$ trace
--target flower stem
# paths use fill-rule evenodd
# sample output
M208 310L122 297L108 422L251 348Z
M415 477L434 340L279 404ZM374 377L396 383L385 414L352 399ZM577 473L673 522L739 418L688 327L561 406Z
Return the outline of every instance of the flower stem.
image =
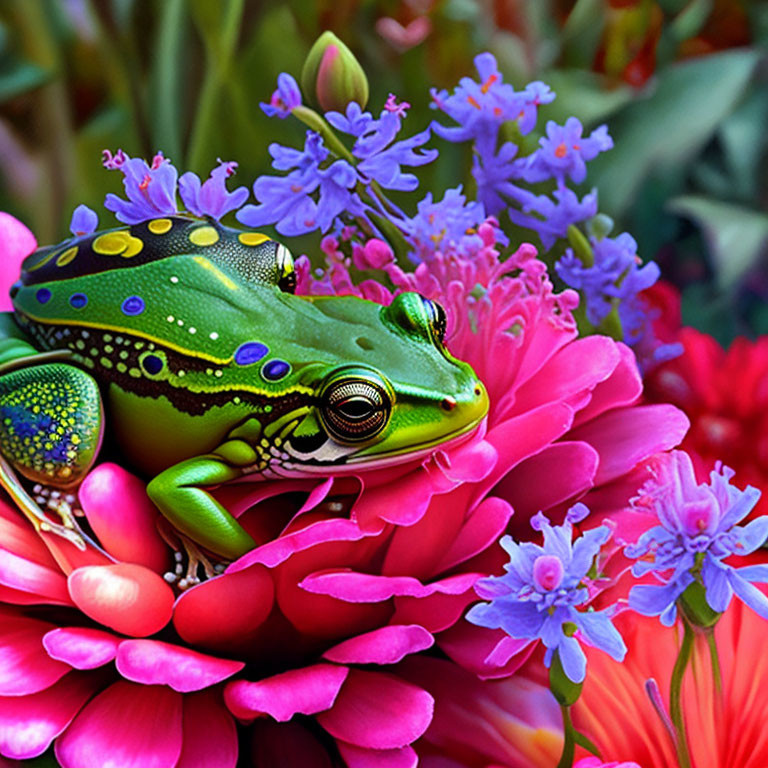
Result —
M722 676L717 646L714 631L714 627L710 627L705 632L709 649L715 688L718 696L722 695Z
M303 105L295 107L292 111L292 115L298 119L312 130L321 135L327 146L332 151L339 157L346 160L352 165L356 165L356 160L346 147L335 134L325 119L314 110Z
M562 754L559 762L556 768L572 768L575 754L576 736L576 732L573 725L570 712L570 707L561 705L561 709L563 721L564 741Z
M670 716L676 732L677 738L676 748L680 768L691 768L691 762L684 719L681 702L681 693L683 676L691 657L694 637L693 629L684 617L682 620L684 631L682 642L672 673L670 688Z

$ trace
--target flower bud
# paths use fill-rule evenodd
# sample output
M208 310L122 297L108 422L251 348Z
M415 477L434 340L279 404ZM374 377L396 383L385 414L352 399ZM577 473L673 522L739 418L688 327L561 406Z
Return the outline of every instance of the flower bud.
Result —
M679 606L682 612L691 624L698 627L705 628L713 627L719 619L721 614L711 608L706 599L706 591L703 585L699 581L695 581L687 587L679 599Z
M308 101L317 105L324 111L338 110L343 113L350 102L354 101L364 108L368 100L369 88L366 76L361 66L347 46L330 31L326 31L317 40L309 52L302 71L301 82L303 92Z

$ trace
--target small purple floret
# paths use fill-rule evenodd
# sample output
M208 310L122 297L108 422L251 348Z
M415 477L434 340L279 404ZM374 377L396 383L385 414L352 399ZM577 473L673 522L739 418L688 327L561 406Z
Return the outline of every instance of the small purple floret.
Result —
M574 624L583 639L620 662L624 658L626 647L610 618L610 609L595 611L587 607L590 597L587 585L590 571L602 545L610 539L611 531L606 525L594 528L573 540L572 521L580 521L589 512L582 503L570 510L563 525L553 527L543 514L539 513L531 520L534 529L543 532L543 547L530 542L516 542L508 535L500 540L510 559L503 576L480 579L475 588L479 596L490 601L473 606L466 616L469 621L480 626L503 630L514 639L540 640L546 646L545 663L549 666L556 651L565 673L575 683L583 682L586 670L586 659L578 640L567 627Z
M658 579L660 585L635 585L629 593L629 607L642 615L658 616L664 626L671 626L677 617L677 600L690 585L697 581L704 586L707 603L713 611L722 612L727 609L734 594L762 617L768 619L768 599L753 583L768 583L768 565L761 564L736 568L723 561L728 557L749 555L763 545L768 537L768 517L762 515L744 526L738 525L755 506L761 491L749 485L744 491L730 484L734 471L717 463L708 483L698 484L690 457L682 450L658 457L653 469L654 477L644 485L634 503L636 507L654 511L660 524L645 532L636 543L625 548L625 555L637 560L631 571L638 577L650 573Z
M269 103L260 103L261 108L268 117L276 116L281 119L284 119L290 115L294 108L301 105L301 92L295 79L289 73L282 73L278 76L277 83L278 87L273 93Z
M182 201L189 212L201 217L208 216L218 220L231 211L239 209L247 200L249 193L247 188L242 186L229 193L226 187L226 180L235 173L237 162L224 162L218 158L219 165L210 173L209 177L203 184L197 175L191 172L184 173L179 180L179 191Z
M75 208L71 219L70 230L74 236L82 236L92 234L98 227L98 216L95 211L82 203Z

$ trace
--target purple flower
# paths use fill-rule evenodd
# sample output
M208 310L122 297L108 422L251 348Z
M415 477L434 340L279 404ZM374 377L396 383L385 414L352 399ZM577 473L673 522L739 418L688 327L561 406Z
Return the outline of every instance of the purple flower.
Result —
M655 283L661 273L654 261L640 266L636 241L626 232L616 237L590 238L594 256L594 265L587 266L569 249L555 265L558 275L568 286L581 291L585 299L587 319L595 326L599 325L616 304L621 322L625 342L633 346L652 330L645 305L639 297L640 293Z
M111 193L106 196L105 207L113 212L120 221L129 224L135 224L158 216L171 215L178 213L176 201L177 172L173 165L159 152L155 155L150 166L142 158L132 158L119 149L114 156L107 150L103 152L103 164L108 170L120 170L124 175L123 183L128 200L124 200Z
M697 484L691 458L682 450L659 456L654 469L654 477L644 485L634 502L635 506L650 510L656 514L660 524L645 532L636 544L627 546L624 551L629 558L641 558L633 565L632 574L638 577L651 573L660 581L660 585L636 585L630 590L629 607L642 615L659 616L662 624L671 627L677 616L677 601L689 586L697 582L704 587L707 605L717 613L727 609L734 594L764 618L768 618L768 599L752 582L768 583L768 565L762 564L736 568L724 562L725 557L749 555L760 547L768 536L768 517L762 515L744 526L736 525L748 515L759 499L760 491L750 485L743 491L729 483L735 472L718 462L708 484Z
M98 217L95 211L83 204L76 206L71 219L70 230L74 236L78 236L89 235L96 231L98 224Z
M538 107L542 104L550 103L555 99L555 95L551 90L548 85L540 81L533 81L527 85L523 94L523 99L521 111L518 117L518 124L521 135L526 135L532 131L537 121L538 115Z
M248 189L242 186L230 193L226 188L226 180L235 173L237 162L224 162L218 159L219 166L212 171L208 179L202 185L200 178L192 172L184 173L179 180L179 190L181 198L187 210L197 216L209 216L218 220L228 213L241 207L248 198Z
M551 248L557 238L565 237L569 226L594 217L597 213L597 191L593 189L580 200L574 192L566 187L560 187L551 194L554 199L546 195L536 195L525 189L509 184L505 190L508 195L520 205L520 211L513 207L508 208L508 216L513 223L537 232L545 249Z
M335 111L326 112L325 116L329 123L338 130L342 132L353 136L358 137L365 133L373 119L370 112L364 112L359 104L355 102L350 102L347 106L345 115Z
M402 172L401 166L420 166L431 162L439 155L437 150L414 151L430 139L430 130L428 129L406 139L392 143L401 129L400 111L396 110L391 111L384 109L379 119L369 122L364 132L359 135L351 152L359 161L356 167L363 183L378 182L383 188L410 191L418 187L418 178L413 174Z
M459 126L448 127L434 122L432 127L437 135L451 142L475 141L478 152L485 158L493 155L496 148L499 127L505 122L524 116L526 128L530 124L531 112L535 107L528 96L541 97L540 93L515 92L512 86L504 83L494 56L486 52L475 57L474 61L479 77L479 81L463 77L453 92L431 90L434 106L452 118Z
M319 229L325 233L342 213L353 215L364 212L364 207L357 195L351 192L357 182L356 170L344 160L337 160L327 167L320 167L330 154L318 133L307 131L304 150L300 151L277 144L270 145L274 169L291 171L286 177L260 176L254 184L254 193L260 205L245 205L235 216L247 226L256 227L267 224L274 224L282 235L293 236Z
M278 87L272 94L269 104L262 102L259 105L266 115L270 117L276 116L283 120L290 115L293 109L301 104L301 93L295 79L290 74L282 73L278 76L277 83Z
M410 255L411 259L416 262L432 260L438 251L445 253L449 251L464 255L482 248L483 242L478 232L479 226L487 220L483 204L475 201L468 202L462 192L462 187L446 191L441 201L433 202L432 192L428 193L418 204L418 213L413 217L399 221L398 225L405 233L414 250ZM497 229L497 241L506 244L506 237Z
M475 588L479 596L490 601L473 606L466 616L470 622L488 628L501 628L514 639L541 640L546 647L545 664L549 666L556 651L567 678L576 683L585 680L586 658L574 633L577 629L586 641L619 661L623 660L626 650L623 640L611 622L608 609L596 611L585 608L590 598L585 582L602 545L610 538L611 533L607 525L591 529L573 541L572 523L581 521L590 511L582 504L577 504L567 512L566 522L555 527L540 513L532 519L532 526L543 533L543 547L530 542L517 543L509 536L504 536L500 541L510 558L504 576L480 579Z
M547 135L539 140L540 148L528 158L523 174L525 180L534 183L554 178L563 185L567 175L574 183L581 183L586 177L586 167L585 163L593 159L600 153L614 147L605 125L600 126L587 137L582 136L583 128L579 120L571 116L563 127L550 120L546 127Z

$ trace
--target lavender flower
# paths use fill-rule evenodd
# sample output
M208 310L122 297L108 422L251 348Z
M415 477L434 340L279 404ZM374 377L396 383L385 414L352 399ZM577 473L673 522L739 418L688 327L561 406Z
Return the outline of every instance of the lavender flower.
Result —
M587 137L582 136L583 126L577 118L571 116L563 127L549 120L546 127L547 135L539 140L540 148L528 157L526 164L522 170L522 177L527 181L533 183L555 178L559 185L564 185L567 176L575 183L581 183L586 177L586 162L592 160L600 153L612 149L613 143L605 125L600 126Z
M120 221L129 224L135 224L158 216L172 215L178 212L176 201L177 172L173 165L159 151L154 157L150 166L142 158L132 158L119 149L114 156L108 150L103 151L103 164L108 170L120 170L124 175L123 183L128 201L124 200L111 193L106 196L105 207L113 212Z
M282 120L290 115L294 108L301 104L301 93L295 79L289 74L285 73L281 73L278 77L277 81L278 87L273 93L269 103L260 102L260 107L268 117L276 116Z
M582 520L590 511L582 504L577 504L568 511L565 524L554 526L540 513L533 518L532 525L543 533L543 546L527 542L517 543L509 535L501 538L501 545L511 557L504 576L481 579L475 587L477 593L491 602L475 605L466 616L468 620L483 627L503 629L510 636L517 639L541 640L546 647L545 664L549 666L556 651L566 675L573 683L581 683L585 678L586 658L574 634L578 630L586 641L619 661L623 660L626 650L623 640L612 624L608 611L577 610L589 602L589 591L585 582L602 545L610 538L611 532L607 526L594 527L572 542L572 524Z
M249 193L247 188L242 186L230 193L226 188L226 180L235 173L237 162L224 162L218 159L219 166L212 171L208 179L203 184L197 175L191 172L184 173L179 180L179 190L181 198L187 210L197 216L209 216L218 220L228 213L241 207L247 200Z
M92 234L98 228L98 217L95 211L83 204L76 206L71 219L70 230L74 236L80 236Z
M609 313L616 301L626 344L634 345L646 334L651 332L646 309L639 298L640 293L655 283L661 272L654 261L641 266L636 241L626 232L616 237L590 238L595 264L587 266L569 249L555 265L558 275L568 286L581 291L585 298L587 319L597 327Z
M734 594L762 617L768 618L768 599L752 582L768 583L768 565L762 564L735 568L724 561L727 557L748 555L762 545L768 536L768 517L762 516L743 526L737 525L755 507L761 492L750 485L743 491L729 483L735 472L718 462L708 484L697 484L691 459L684 451L676 451L659 457L653 469L654 477L647 482L634 502L635 506L652 510L658 517L660 524L645 532L636 544L627 546L624 551L628 557L638 560L631 570L636 577L651 573L660 581L660 585L635 585L629 593L629 607L642 615L659 616L662 624L671 627L677 616L677 601L691 584L698 583L704 586L706 601L712 610L719 613L727 609Z
M266 176L259 177L254 184L254 193L260 205L246 205L237 214L238 221L252 227L275 223L278 232L289 237L319 229L324 232L328 230L338 216L345 212L353 214L364 211L364 207L357 194L351 192L357 182L357 172L346 160L337 160L327 167L322 167L330 154L319 134L307 130L304 150L300 151L273 143L269 148L275 169L291 171L286 177ZM317 192L317 201L312 195Z

